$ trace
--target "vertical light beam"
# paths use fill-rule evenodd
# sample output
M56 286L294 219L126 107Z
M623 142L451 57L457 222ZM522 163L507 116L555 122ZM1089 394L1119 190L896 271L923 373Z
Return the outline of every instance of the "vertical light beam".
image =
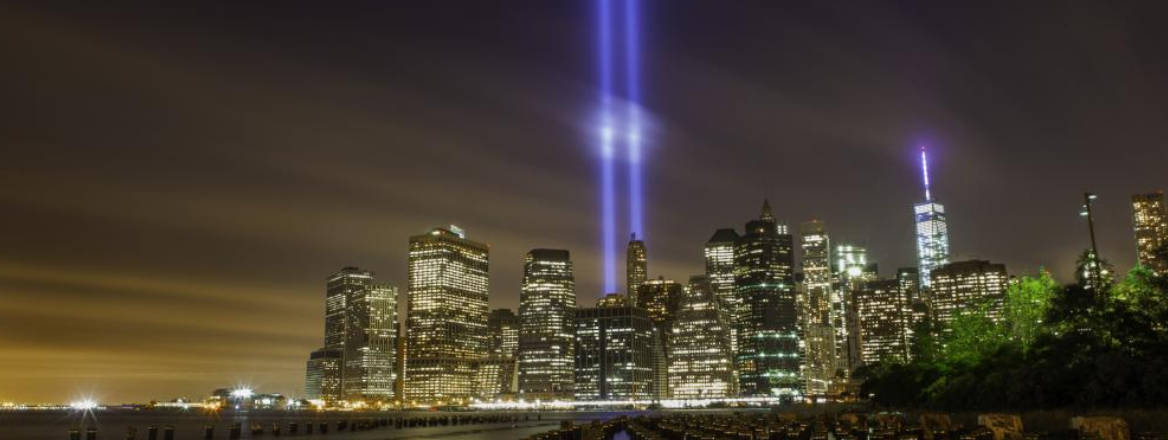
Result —
M600 89L601 96L600 133L602 163L601 167L602 191L602 229L604 290L601 294L616 292L616 268L614 259L616 254L615 231L614 166L614 134L611 104L611 49L610 0L598 0L598 41Z
M921 160L923 179L926 201L931 201L930 185L929 178L927 160L926 151L926 147L922 145L921 150Z
M627 115L626 128L627 132L629 179L630 226L631 232L637 234L644 240L646 236L643 226L643 209L641 161L641 148L642 136L639 109L640 99L639 76L639 21L638 0L625 0L625 40Z

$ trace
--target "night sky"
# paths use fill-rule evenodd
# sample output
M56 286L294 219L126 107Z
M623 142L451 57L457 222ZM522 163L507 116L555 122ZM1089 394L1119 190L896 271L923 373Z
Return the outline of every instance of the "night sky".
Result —
M324 278L344 265L358 265L404 288L408 236L452 222L491 247L491 307L516 307L524 252L539 246L571 250L580 302L590 305L601 292L596 156L591 131L597 100L592 2L506 1L401 7L385 2L339 6L327 2L129 7L34 2L0 5L0 128L0 401L66 401L84 394L109 402L205 396L215 387L247 383L265 391L302 395L305 356L322 343ZM680 280L702 271L701 245L718 227L739 227L757 214L764 197L793 229L810 217L825 220L835 241L865 245L885 276L914 263L911 205L922 198L916 146L930 145L935 196L948 207L953 259L980 258L1005 263L1012 274L1033 274L1041 265L1068 281L1076 255L1088 246L1086 226L1078 214L1083 190L1097 191L1100 252L1124 271L1134 263L1129 195L1168 186L1168 35L1162 3L1142 9L1129 2L1030 2L794 4L645 0L643 104L653 123L644 171L650 273Z

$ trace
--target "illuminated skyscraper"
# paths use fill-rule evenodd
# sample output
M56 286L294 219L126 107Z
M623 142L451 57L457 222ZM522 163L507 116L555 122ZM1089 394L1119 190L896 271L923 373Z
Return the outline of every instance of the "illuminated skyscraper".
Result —
M411 237L409 245L409 295L407 307L407 354L405 387L407 404L463 404L473 395L474 364L487 355L488 246L467 239L461 229L451 226L447 228L435 228L428 233Z
M713 292L708 278L704 276L692 276L686 288L670 335L668 379L672 399L726 398L734 396L734 386L733 353L730 346L730 334L727 315L720 310L720 304Z
M572 264L568 250L534 249L527 254L519 308L521 328L519 338L519 389L525 399L569 399L573 396L574 378L574 365L575 313L577 305Z
M925 193L925 201L914 205L915 224L920 284L922 290L931 287L930 277L932 270L947 263L949 259L949 240L946 216L944 206L933 200L931 193L926 154L923 146L921 152L921 160Z
M663 398L668 397L668 372L669 364L668 355L670 348L672 330L683 294L683 285L660 277L658 279L646 281L639 286L636 297L637 307L646 310L654 324L655 336L653 351L655 357L654 368L654 378L655 394Z
M908 323L906 335L907 340L911 342L918 327L923 323L931 319L931 301L919 287L920 278L918 269L914 267L899 268L897 272L897 281L902 296L908 300L907 311ZM909 356L913 355L910 349Z
M735 287L747 310L738 323L736 363L741 394L748 396L788 396L794 398L801 396L804 384L800 376L801 352L799 341L799 315L795 297L792 242L785 225L778 225L768 202L764 201L760 218L747 223L744 234L735 245Z
M342 399L342 351L334 349L321 348L311 353L306 368L305 395L308 400L321 400L327 402L336 402Z
M836 368L837 376L849 377L852 370L858 365L860 349L858 337L858 324L857 311L853 302L854 297L863 287L865 282L876 279L875 266L868 262L866 248L848 244L841 244L836 247L835 256L838 282L832 298L832 325L834 332L836 347Z
M519 321L512 309L492 309L488 318L488 357L477 362L475 371L476 377L474 394L478 399L488 401L504 397L512 397L517 391L517 377L518 373L517 360Z
M899 280L868 281L856 294L854 300L858 321L859 361L860 365L870 365L883 360L903 361L908 359L909 341L908 343L909 307L907 296L901 289Z
M632 234L627 249L626 262L627 294L635 300L638 287L648 279L647 264L647 251L644 242L636 239L636 233Z
M512 309L501 308L491 310L488 319L488 333L489 337L488 344L489 355L493 357L512 358L517 355L518 345L518 338L520 327L519 320Z
M645 310L630 305L625 295L611 294L601 300L596 308L580 308L576 312L575 369L575 395L577 400L586 401L609 400L647 400L655 398L654 369L655 358L653 353L655 334L652 321Z
M727 324L730 328L732 349L736 351L737 347L735 336L737 332L736 324L738 317L743 314L742 307L743 303L737 295L734 283L734 248L739 236L734 229L725 228L717 230L705 245L704 251L706 275L716 298L721 302L723 311L728 317Z
M1003 303L1008 282L1008 276L1004 265L981 260L971 260L950 263L934 269L931 276L934 283L931 290L932 309L936 321L947 326L960 311L972 310L976 307L986 307L988 316L997 321L1001 320Z
M325 346L311 354L306 375L306 391L329 404L342 400L387 401L394 399L394 389L397 334L397 289L391 286L376 283L372 273L355 267L347 267L329 276L326 283Z
M836 371L836 349L832 302L836 294L833 290L830 248L830 239L824 224L817 219L804 223L801 227L801 242L803 279L799 291L799 300L804 346L804 365L805 393L819 395L827 393Z
M346 400L389 401L394 398L394 392L397 325L397 302L398 292L395 287L384 284L371 283L351 290L346 299L346 336L343 347L344 359L343 393ZM356 276L372 280L372 273L347 273L343 271L329 281Z
M1132 195L1133 224L1138 263L1161 275L1168 274L1168 263L1165 259L1168 254L1168 212L1165 205L1165 199L1163 191Z

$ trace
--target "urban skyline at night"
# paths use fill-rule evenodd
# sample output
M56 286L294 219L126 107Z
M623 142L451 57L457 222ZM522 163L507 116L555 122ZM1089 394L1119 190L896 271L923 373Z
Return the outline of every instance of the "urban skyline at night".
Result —
M846 11L823 6L750 4L715 10L695 1L597 0L584 2L357 7L205 5L108 10L87 5L14 5L1 15L13 112L4 125L0 227L0 402L68 402L83 397L110 403L204 397L214 389L240 387L292 397L467 402L513 393L560 401L627 393L660 398L664 388L704 397L699 381L724 396L829 394L859 389L848 375L881 359L910 356L915 322L952 320L972 302L990 304L987 316L1000 323L1009 282L1046 271L1068 286L1085 276L1077 260L1095 241L1113 282L1138 265L1165 271L1158 249L1168 245L1164 203L1166 72L1154 13L1131 5L995 6L959 11L936 6L860 5ZM621 349L644 361L623 391L589 382L605 369L602 330L632 331ZM1094 238L1078 212L1090 192ZM999 23L988 35L975 22Z

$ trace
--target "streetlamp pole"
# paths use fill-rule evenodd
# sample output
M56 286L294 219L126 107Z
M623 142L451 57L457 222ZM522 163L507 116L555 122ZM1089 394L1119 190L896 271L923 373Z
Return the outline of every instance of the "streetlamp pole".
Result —
M1083 194L1084 199L1083 210L1080 214L1087 218L1089 232L1091 243L1093 261L1090 261L1092 274L1094 281L1094 288L1097 292L1102 287L1101 264L1101 257L1098 251L1094 228L1092 202L1098 197L1089 191Z

